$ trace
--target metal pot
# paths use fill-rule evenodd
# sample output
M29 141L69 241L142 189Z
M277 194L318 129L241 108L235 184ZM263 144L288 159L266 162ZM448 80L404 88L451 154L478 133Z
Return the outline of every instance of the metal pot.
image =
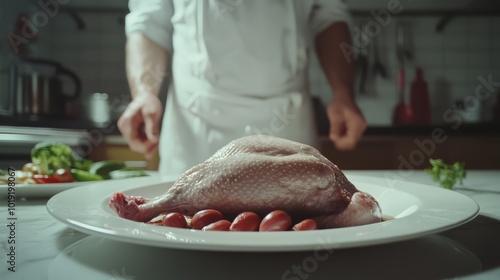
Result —
M9 106L9 111L10 115L26 116L53 117L69 117L71 114L66 109L69 103L73 102L81 93L81 82L78 76L72 71L63 67L60 63L48 60L31 59L24 59L12 65L11 74L12 86L10 91ZM69 81L72 85L72 90L64 90L65 84Z

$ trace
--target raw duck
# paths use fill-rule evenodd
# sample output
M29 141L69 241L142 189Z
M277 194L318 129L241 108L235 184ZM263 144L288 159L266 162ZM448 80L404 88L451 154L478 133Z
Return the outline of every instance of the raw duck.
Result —
M163 213L179 212L185 215L192 215L203 209L217 209L227 218L232 219L242 212L253 211L262 217L274 210L283 210L296 220L311 218L317 222L319 228L332 228L361 225L382 221L382 214L378 202L369 194L361 192L348 180L340 169L313 147L288 140L270 136L256 135L236 139L222 148L206 161L186 171L163 195L150 199L137 196L128 196L122 193L115 193L110 199L109 204L120 217L136 221L146 222Z

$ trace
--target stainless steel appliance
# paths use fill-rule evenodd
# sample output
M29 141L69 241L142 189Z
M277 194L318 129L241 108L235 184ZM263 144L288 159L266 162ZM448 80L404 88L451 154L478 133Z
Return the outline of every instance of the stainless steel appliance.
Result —
M0 78L3 86L0 92L0 115L17 116L58 117L71 117L71 112L67 109L71 103L80 95L81 89L81 82L78 76L72 71L63 67L59 62L41 59L25 58L12 63L9 70L4 70Z

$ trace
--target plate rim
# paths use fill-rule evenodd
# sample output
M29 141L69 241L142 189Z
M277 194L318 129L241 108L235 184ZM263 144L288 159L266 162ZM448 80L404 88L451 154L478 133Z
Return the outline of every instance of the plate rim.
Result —
M27 198L34 197L47 197L52 196L63 191L82 186L89 184L89 182L85 182L80 182L55 183L45 184L16 184L15 189L15 195ZM8 192L9 185L0 185L0 198L8 195L7 190Z
M115 192L125 192L172 182L161 182L157 176L128 179L129 186L101 186L104 182L95 183L86 186L84 192L82 188L74 188L58 193L47 201L46 209L53 217L74 229L88 234L130 243L159 247L193 250L251 252L303 251L319 249L337 249L352 248L389 243L406 240L444 231L464 224L475 218L479 213L479 205L472 199L460 193L420 183L408 181L392 181L404 185L388 187L381 183L383 178L372 176L346 174L349 180L358 186L362 180L368 184L382 184L377 187L389 188L415 195L415 191L411 191L412 187L423 188L438 193L446 193L452 197L467 203L468 211L459 212L459 217L455 217L452 222L442 221L443 217L436 216L435 222L440 226L430 226L423 230L409 231L407 217L416 218L418 214L424 214L425 206L430 201L424 201L424 205L408 216L385 222L354 227L298 232L206 232L193 230L161 227L124 219L117 216L109 210L102 209L102 203L108 199ZM82 192L91 193L96 190L109 194L103 198L92 197L96 202L91 205L72 205L72 207L92 208L92 206L98 206L92 218L106 218L109 223L115 222L133 232L114 230L103 226L102 222L95 225L89 223L81 216L74 218L70 211L58 211L56 204ZM389 234L370 238L370 232L388 232L387 226L392 227L405 229L405 234ZM278 241L290 234L295 235L300 242L292 244L280 242L274 244L269 242ZM328 238L342 237L343 234L355 236L350 242L337 242ZM235 242L234 235L243 240L250 238L261 242L260 244ZM454 209L430 209L433 210L458 210ZM465 207L461 203L460 208ZM427 217L432 220L433 216Z

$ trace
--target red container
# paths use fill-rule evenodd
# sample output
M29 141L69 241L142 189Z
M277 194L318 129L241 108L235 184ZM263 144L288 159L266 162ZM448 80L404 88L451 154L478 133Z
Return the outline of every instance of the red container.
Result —
M431 108L430 103L428 86L427 82L423 79L423 70L420 68L416 68L416 76L415 80L411 83L410 101L410 105L413 113L413 119L412 123L418 125L427 125L431 124Z
M405 99L405 72L403 68L400 68L398 72L398 87L399 101L393 113L393 124L398 126L403 125L408 125L412 123L413 115L412 108L406 104Z

